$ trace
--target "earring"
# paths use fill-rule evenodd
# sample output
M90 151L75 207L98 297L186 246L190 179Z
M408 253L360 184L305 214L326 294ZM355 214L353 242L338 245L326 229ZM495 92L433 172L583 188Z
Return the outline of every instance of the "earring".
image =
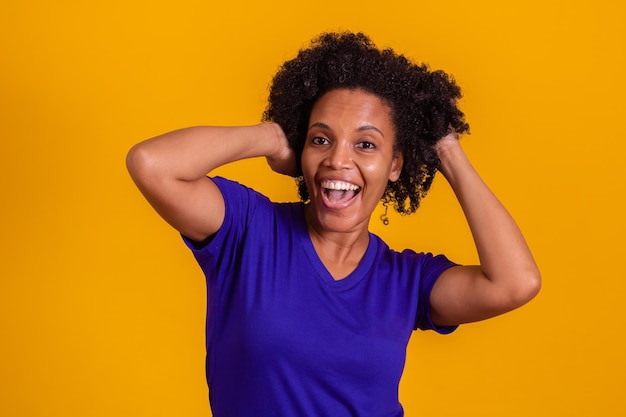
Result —
M380 218L382 222L385 226L389 224L389 220L387 216L388 210L388 202L384 200L383 205L385 209L384 213L380 216Z

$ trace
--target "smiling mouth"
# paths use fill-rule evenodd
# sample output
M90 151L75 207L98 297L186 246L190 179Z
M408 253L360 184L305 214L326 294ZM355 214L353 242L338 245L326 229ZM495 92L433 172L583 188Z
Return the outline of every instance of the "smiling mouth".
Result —
M334 205L337 205L345 203L349 201L357 195L361 190L359 186L343 181L336 181L326 180L321 182L322 191L327 201Z

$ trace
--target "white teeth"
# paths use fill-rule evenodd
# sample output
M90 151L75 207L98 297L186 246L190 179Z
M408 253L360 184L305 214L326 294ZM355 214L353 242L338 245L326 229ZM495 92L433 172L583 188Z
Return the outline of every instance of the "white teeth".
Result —
M347 183L349 182L339 181L332 181L326 180L321 183L322 187L327 189L334 190L353 190L355 191L359 189L359 187L353 184Z

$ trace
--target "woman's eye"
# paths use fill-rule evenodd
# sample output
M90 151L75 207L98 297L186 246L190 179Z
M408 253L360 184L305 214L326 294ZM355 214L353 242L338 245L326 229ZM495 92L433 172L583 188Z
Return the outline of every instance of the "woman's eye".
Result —
M357 147L364 149L373 149L376 147L372 142L362 141L364 142L359 142L357 145Z
M323 137L316 137L312 138L312 143L318 145L320 145L327 144L329 140Z

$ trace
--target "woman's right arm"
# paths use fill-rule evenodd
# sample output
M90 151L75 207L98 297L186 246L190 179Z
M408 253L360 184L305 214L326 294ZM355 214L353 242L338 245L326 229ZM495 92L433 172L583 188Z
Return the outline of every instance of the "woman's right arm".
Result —
M225 210L223 197L216 185L206 175L215 168L238 160L255 157L266 157L274 170L289 175L295 170L295 159L282 130L277 124L264 123L260 125L236 127L193 127L170 132L142 142L134 146L127 155L127 168L138 188L160 216L181 233L193 240L202 241L215 233L223 222Z

